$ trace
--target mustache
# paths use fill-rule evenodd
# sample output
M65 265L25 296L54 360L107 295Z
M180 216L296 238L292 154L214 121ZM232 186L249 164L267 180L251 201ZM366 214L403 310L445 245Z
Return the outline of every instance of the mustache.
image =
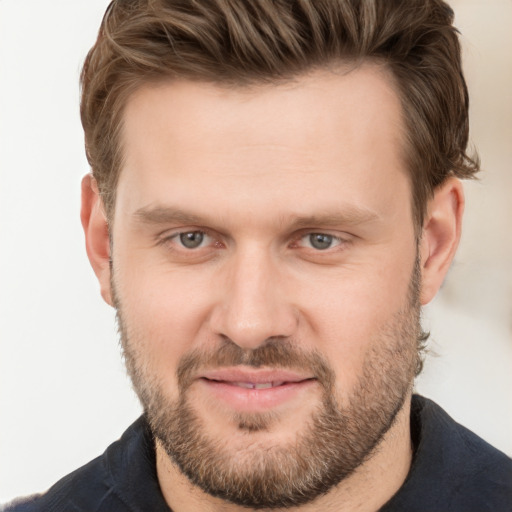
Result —
M305 351L288 339L276 338L270 338L263 344L254 349L243 349L232 341L226 338L218 348L206 351L197 349L182 357L177 369L177 378L180 391L184 392L192 383L198 371L208 369L208 370L225 367L247 366L255 368L263 367L301 371L313 374L320 384L329 392L333 389L335 378L334 371L324 357L317 351Z

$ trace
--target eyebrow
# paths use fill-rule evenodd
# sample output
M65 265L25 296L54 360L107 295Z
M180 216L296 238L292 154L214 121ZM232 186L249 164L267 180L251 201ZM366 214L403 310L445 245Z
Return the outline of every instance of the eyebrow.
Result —
M348 225L352 226L369 223L377 220L381 217L374 211L358 207L352 206L341 211L320 213L308 216L294 216L291 223L292 229L298 229L312 227L334 227L342 225Z
M343 225L351 225L351 226L373 222L382 218L379 214L372 210L352 205L340 211L331 212L327 211L312 215L300 216L302 215L281 216L278 220L278 225L288 225L288 229L296 229L320 227L333 227ZM209 220L201 216L185 210L168 206L140 207L133 215L139 223L150 225L173 224L198 225L212 225L212 219ZM213 223L218 225L218 221Z
M133 214L137 221L144 224L167 224L171 223L190 224L202 224L206 221L202 217L177 208L160 206L153 207L141 207Z

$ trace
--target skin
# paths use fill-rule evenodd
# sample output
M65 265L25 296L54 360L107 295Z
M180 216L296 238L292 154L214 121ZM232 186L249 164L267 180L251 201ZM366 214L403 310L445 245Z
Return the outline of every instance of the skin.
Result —
M334 368L336 398L346 406L377 334L405 305L418 247L412 218L410 177L404 164L401 107L391 79L383 68L367 64L349 72L316 71L286 84L229 90L212 84L176 81L143 87L129 99L124 118L124 163L118 185L114 217L110 223L113 254L110 250L107 222L96 184L91 176L84 177L82 215L89 258L99 280L103 298L112 305L110 257L114 260L116 291L129 324L129 336L137 341L136 354L147 373L159 383L169 400L177 400L177 365L192 350L212 350L226 337L247 351L257 348L273 337L296 340L304 351L318 351ZM400 488L410 468L409 397L374 455L326 495L299 510L376 510ZM318 403L320 392L313 382L275 405L248 404L248 412L271 410L274 416L272 432L257 432L249 442L246 432L240 432L232 417L241 407L228 390L221 398L199 382L191 387L191 403L215 439L228 441L241 456L250 443L288 443L294 440ZM460 234L464 198L459 180L449 179L437 190L429 203L419 247L421 274L421 305L430 301L440 287L455 252ZM157 472L164 497L175 512L202 510L246 510L204 493L185 478L157 444ZM202 246L191 251L180 244L179 233L198 231L208 234ZM323 251L310 246L310 233L323 233L334 236L333 246Z

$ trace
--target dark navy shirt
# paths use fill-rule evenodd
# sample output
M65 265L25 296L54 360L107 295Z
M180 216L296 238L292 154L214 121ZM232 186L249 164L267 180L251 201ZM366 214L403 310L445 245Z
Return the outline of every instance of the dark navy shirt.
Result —
M512 512L512 460L505 455L453 420L438 406L430 400L415 395L412 402L411 423L411 432L415 447L415 454L408 477L394 497L382 508L380 512ZM156 472L154 443L145 419L141 417L125 432L121 439L110 446L103 455L65 477L43 494L9 504L4 512L169 512L159 487Z

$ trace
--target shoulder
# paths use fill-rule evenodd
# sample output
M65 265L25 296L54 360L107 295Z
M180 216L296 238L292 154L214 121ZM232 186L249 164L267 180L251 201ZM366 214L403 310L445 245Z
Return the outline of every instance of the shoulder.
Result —
M432 401L423 397L414 396L413 403L411 422L419 425L419 436L418 453L438 467L446 466L449 470L483 477L493 473L494 469L501 474L512 471L512 459L491 445L471 431L451 418L443 409ZM508 484L512 484L509 478Z
M132 510L126 502L120 491L116 476L116 468L122 464L122 459L130 456L140 442L143 428L142 422L140 418L123 434L122 438L110 445L104 454L64 477L50 488L47 492L23 498L17 499L1 508L0 512L38 512L42 511L63 512L104 512L128 511Z
M50 488L47 492L15 500L4 508L2 512L36 512L50 510L57 512L66 510L70 511L87 510L94 511L99 510L98 504L105 500L111 488L108 472L105 466L105 454L92 461L63 478Z
M487 511L500 512L512 511L512 459L486 442L468 429L454 421L441 407L426 398L415 396L412 403L411 420L411 429L416 447L416 451L411 469L405 483L395 496L382 510L428 511L449 510L455 512L483 512Z

